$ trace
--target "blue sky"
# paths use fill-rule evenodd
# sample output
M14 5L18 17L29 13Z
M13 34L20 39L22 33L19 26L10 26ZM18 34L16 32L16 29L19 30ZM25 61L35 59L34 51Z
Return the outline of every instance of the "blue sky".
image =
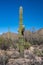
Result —
M32 29L30 28L35 27L35 29L38 29L43 28L43 0L0 0L0 33L7 32L8 31L8 27L10 27L10 31L13 32L17 32L19 24L19 7L22 6L23 8L23 22L25 26L26 29Z

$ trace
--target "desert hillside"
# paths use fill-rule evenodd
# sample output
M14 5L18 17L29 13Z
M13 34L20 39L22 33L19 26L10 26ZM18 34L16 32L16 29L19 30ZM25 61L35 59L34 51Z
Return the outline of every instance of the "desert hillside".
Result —
M41 29L40 29L34 32L30 32L29 30L25 30L24 33L24 37L25 41L29 42L32 43L30 42L37 44L35 43L41 44L42 43L43 45L43 28ZM9 35L9 38L13 40L14 42L14 40L18 40L18 35L19 34L10 32L10 35L7 31L7 33L4 33L1 35L0 36L6 38L4 39L8 38Z

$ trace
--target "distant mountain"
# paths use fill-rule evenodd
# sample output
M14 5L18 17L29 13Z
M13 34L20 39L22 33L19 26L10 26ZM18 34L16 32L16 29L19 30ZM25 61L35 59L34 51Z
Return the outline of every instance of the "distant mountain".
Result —
M43 28L39 29L36 33L37 33L42 36L43 36Z
M7 33L3 33L1 36L5 38L11 38L12 40L16 39L14 40L18 39L18 34L15 33L11 33L10 31L10 35L7 31Z
M33 33L29 31L25 31L24 34L24 38L25 36L26 41L32 42L36 44L38 43L39 45L40 43L43 44L43 28L42 28L37 31Z
M9 36L14 39L14 38L18 38L18 34L17 33L13 33L11 31ZM28 30L27 29L24 33L24 37L27 37L31 34L33 33ZM43 28L40 29L33 34L38 34L43 35ZM5 33L4 33L1 35L0 36L5 37L3 38L8 38L8 34L10 33L7 32Z
M24 39L27 41L33 41L31 40L38 42L36 41L41 42L43 43L43 28L42 28L37 31L33 33L27 30L24 32ZM9 37L13 40L18 40L18 35L19 34L10 32L10 36L9 33L8 32L7 33L3 33L1 36L5 38L9 38L7 37L11 36Z

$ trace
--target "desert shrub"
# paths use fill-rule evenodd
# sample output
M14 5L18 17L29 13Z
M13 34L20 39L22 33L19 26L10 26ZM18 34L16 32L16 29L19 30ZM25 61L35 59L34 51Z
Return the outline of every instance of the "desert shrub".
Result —
M41 33L36 31L36 32L31 33L33 32L25 32L25 33L24 37L25 41L29 42L33 45L39 45L43 44L43 37ZM40 34L39 35L39 33L40 33Z
M26 49L30 48L31 44L29 42L25 42L24 48Z
M43 56L43 51L41 51L37 49L33 52L38 56Z
M17 44L14 44L13 48L14 46L14 49L17 49Z
M36 55L40 56L41 54L41 53L38 49L36 52Z
M7 39L2 38L4 37L0 37L0 49L4 50L9 49L9 48L11 44L11 40Z
M41 52L41 56L43 57L43 49Z

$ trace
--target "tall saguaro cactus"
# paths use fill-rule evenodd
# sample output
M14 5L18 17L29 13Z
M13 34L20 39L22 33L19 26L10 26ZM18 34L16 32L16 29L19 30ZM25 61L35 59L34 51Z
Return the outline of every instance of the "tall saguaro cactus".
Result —
M24 8L20 7L19 12L19 27L18 31L19 39L19 49L21 56L25 55L23 54L24 50L24 45L23 47L24 42L23 35L24 31L23 20L23 9Z
M24 8L20 7L19 12L19 35L22 35L21 31L22 33L23 23L23 9Z

